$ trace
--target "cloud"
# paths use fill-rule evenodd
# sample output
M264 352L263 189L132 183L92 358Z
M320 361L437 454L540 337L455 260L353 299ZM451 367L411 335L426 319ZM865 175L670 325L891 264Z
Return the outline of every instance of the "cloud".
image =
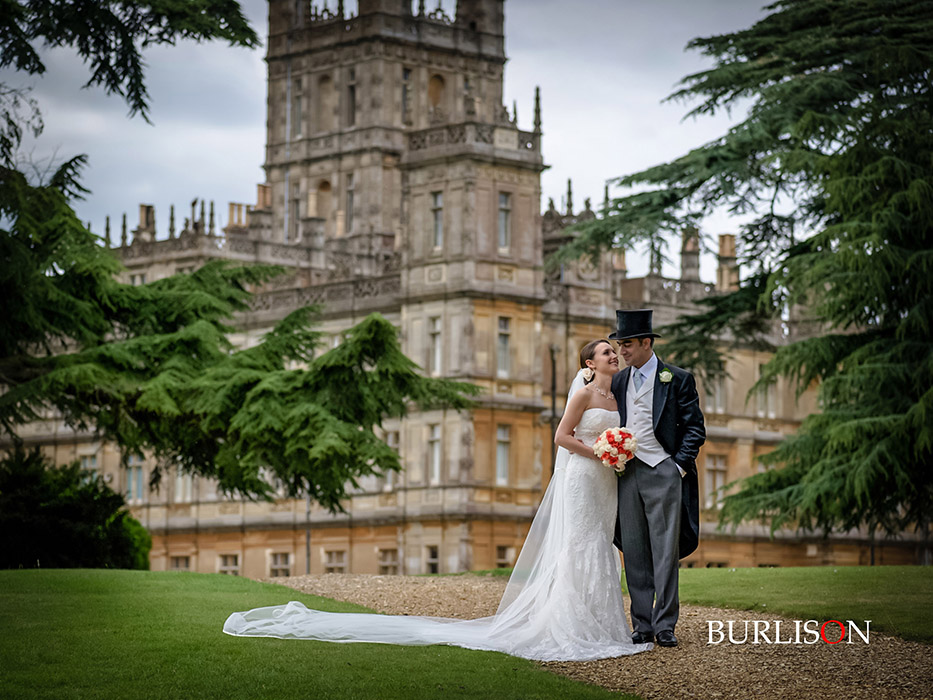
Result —
M682 122L688 106L662 102L682 77L710 65L709 60L683 47L693 37L723 33L749 26L763 14L757 4L741 0L577 0L508 0L505 5L507 62L504 101L509 107L517 101L520 127L532 129L534 87L541 85L545 160L551 167L542 174L542 207L550 196L560 203L570 177L574 182L574 204L579 210L585 197L602 201L604 181L674 158L724 132L731 121L724 117ZM219 226L229 201L254 201L256 182L262 182L265 134L266 70L263 47L253 51L232 48L221 42L198 44L180 42L176 47L157 47L145 53L153 125L127 117L128 107L119 96L107 96L100 88L81 89L90 73L72 51L45 51L49 69L47 77L31 80L47 124L41 140L27 145L37 159L55 152L62 159L81 152L91 156L84 182L94 193L75 209L101 233L106 215L113 215L112 227L124 210L133 228L139 202L156 204L159 236L166 235L169 204L176 204L176 227L194 196L216 201ZM266 2L247 0L242 6L262 39L266 38ZM0 81L23 80L7 71L0 72ZM453 15L454 0L443 0L444 9ZM355 12L355 2L347 2L348 11ZM729 227L724 218L718 230Z

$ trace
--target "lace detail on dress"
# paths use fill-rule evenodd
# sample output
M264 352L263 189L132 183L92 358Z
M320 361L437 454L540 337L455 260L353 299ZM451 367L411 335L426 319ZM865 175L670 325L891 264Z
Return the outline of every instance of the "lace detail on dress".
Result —
M608 428L619 427L620 421L619 413L615 410L596 408L590 408L584 412L574 434L580 440L589 446L593 446L600 435Z
M568 520L564 527L566 546L573 555L560 588L574 593L561 596L563 605L568 608L568 616L575 620L589 619L595 636L607 639L618 639L620 635L629 638L622 597L611 582L621 576L620 561L612 543L617 515L617 475L596 459L573 453L567 464L563 495ZM574 433L585 445L592 446L605 429L620 426L619 412L603 409L587 409Z
M621 592L621 565L612 541L617 513L617 476L597 460L573 454L563 469L556 470L542 500L496 615L468 621L426 617L328 613L309 609L297 602L230 615L223 631L235 636L262 636L342 642L375 642L412 645L443 644L504 652L515 656L544 661L580 661L628 655L651 649L652 644L632 645ZM619 425L618 413L603 409L588 409L583 415L575 434L587 444L593 444L602 430Z

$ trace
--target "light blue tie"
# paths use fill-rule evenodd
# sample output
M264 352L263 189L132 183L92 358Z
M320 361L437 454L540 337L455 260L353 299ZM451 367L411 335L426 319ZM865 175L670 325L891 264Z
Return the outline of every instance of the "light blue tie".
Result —
M636 391L640 390L644 381L644 378L640 370L636 368L634 371L634 379Z

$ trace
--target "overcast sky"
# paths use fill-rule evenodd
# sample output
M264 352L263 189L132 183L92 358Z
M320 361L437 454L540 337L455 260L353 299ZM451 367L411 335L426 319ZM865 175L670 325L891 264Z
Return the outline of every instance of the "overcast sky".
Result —
M559 207L571 177L575 210L582 209L584 197L591 197L595 208L602 199L604 181L674 158L726 131L728 117L682 120L690 105L662 101L683 77L709 66L697 52L683 50L689 39L747 28L763 15L760 0L506 0L506 38L505 103L517 102L520 129L532 129L534 87L541 86L544 158L551 168L542 175L542 211L552 196ZM139 203L155 204L158 238L167 237L169 205L175 203L178 229L194 197L215 201L219 228L226 224L227 201L255 203L256 184L263 181L266 94L264 50L233 49L221 43L152 49L145 54L153 125L128 116L126 102L97 88L81 90L90 73L72 51L44 52L48 71L45 77L26 81L4 70L2 82L32 85L43 113L46 129L38 141L27 144L24 152L35 163L86 153L91 159L83 181L92 191L87 200L76 205L77 212L99 234L109 213L115 241L119 239L120 216L126 211L130 230L137 225ZM258 34L266 40L266 1L246 0L241 3ZM707 222L705 234L733 232L736 223L719 216ZM631 274L644 273L643 255L629 255ZM714 259L706 255L702 267L703 279L713 281ZM455 0L442 0L442 6L453 16ZM356 1L346 1L347 10L355 13ZM437 0L426 1L429 11L437 6Z

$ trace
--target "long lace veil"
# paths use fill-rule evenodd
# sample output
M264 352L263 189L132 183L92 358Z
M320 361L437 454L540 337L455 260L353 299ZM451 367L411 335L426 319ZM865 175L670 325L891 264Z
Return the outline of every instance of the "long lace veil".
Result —
M557 562L563 537L564 507L560 495L563 490L566 467L571 453L565 448L559 447L556 454L553 475L546 489L520 553L497 611L497 615L503 615L512 604L522 596L523 591L535 590L549 585ZM566 407L574 393L585 386L582 369L577 372L568 392Z
M559 448L553 473L495 616L475 620L327 612L308 609L298 601L231 614L224 626L224 632L231 635L308 639L336 642L365 642L416 645L431 644L452 644L466 648L493 650L537 660L586 660L626 655L648 650L651 645L632 645L620 591L612 594L613 585L618 586L621 569L610 539L605 542L609 570L582 576L568 556L567 535L581 516L567 504L565 485L570 452ZM579 372L571 385L567 400L585 384ZM585 602L587 585L595 586L599 591L592 602ZM598 564L598 555L590 555L589 562Z

